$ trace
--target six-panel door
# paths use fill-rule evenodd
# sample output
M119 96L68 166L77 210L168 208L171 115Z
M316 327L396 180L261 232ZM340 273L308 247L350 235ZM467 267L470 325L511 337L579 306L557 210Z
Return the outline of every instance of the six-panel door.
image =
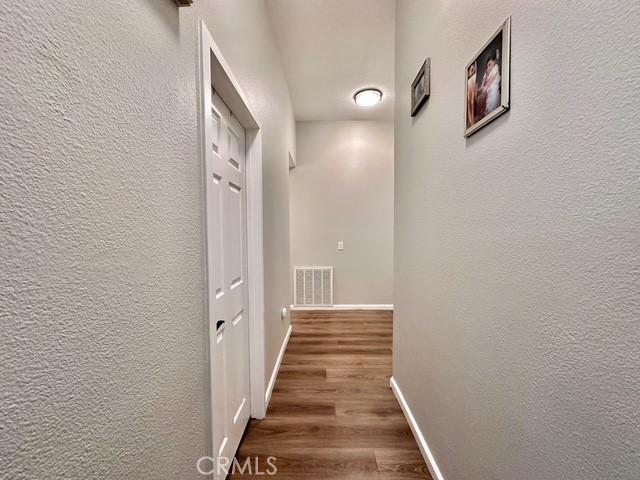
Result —
M232 459L236 451L249 418L250 410L249 355L249 338L246 285L246 252L245 131L219 97L212 92L209 115L209 124L205 126L205 139L209 151L205 153L207 179L206 192L208 268L210 305L209 309L213 436L214 456ZM222 471L217 478L225 478Z

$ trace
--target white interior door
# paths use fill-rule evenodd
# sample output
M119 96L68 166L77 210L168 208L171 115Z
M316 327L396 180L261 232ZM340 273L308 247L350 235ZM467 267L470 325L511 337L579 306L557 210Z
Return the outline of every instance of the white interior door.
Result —
M205 127L207 183L206 187L207 221L210 348L212 402L213 456L232 459L236 451L250 415L249 328L247 311L246 218L245 167L246 160L245 143L245 131L218 95L213 94L208 112L209 122ZM226 477L223 473L215 478Z

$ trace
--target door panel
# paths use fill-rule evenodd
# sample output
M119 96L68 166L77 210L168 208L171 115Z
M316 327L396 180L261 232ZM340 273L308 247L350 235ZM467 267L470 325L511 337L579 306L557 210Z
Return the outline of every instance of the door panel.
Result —
M249 333L247 317L246 270L246 246L245 131L219 97L212 93L209 123L205 133L205 144L212 146L206 154L207 186L207 244L208 252L210 349L212 401L212 421L214 454L220 457L233 458L249 418L250 408L249 359ZM215 478L225 478L223 474Z

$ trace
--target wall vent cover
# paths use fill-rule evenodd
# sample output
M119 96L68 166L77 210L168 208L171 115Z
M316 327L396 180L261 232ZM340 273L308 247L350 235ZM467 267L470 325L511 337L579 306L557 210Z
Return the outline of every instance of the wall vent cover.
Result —
M295 266L294 269L294 303L298 306L329 306L333 305L333 267L324 266L304 267Z

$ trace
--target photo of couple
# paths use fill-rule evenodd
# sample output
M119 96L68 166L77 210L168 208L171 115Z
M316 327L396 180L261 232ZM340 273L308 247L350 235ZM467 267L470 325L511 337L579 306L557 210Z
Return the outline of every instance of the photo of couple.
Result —
M465 136L469 135L509 108L509 51L510 19L508 19L470 63L466 67L466 80Z
M471 127L480 120L498 108L501 104L501 70L500 66L502 39L502 34L499 34L469 67L467 73L468 77L467 84L467 128Z

